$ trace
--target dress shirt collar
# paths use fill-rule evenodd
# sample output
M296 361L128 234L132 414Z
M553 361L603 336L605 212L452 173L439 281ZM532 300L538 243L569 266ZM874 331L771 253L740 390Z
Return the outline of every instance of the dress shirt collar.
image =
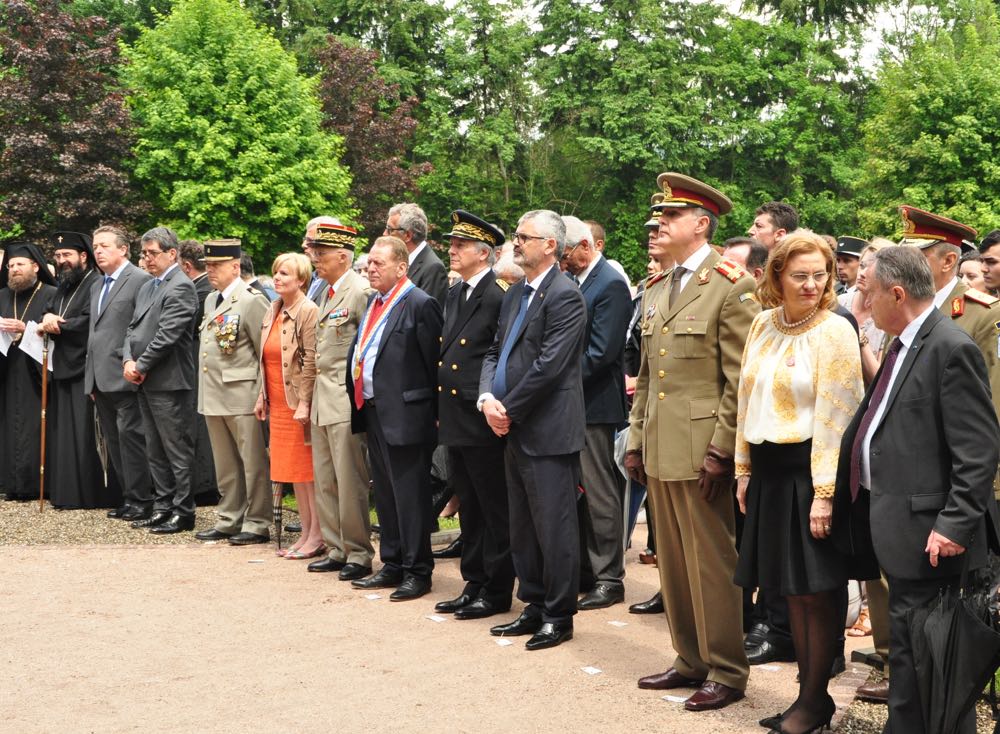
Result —
M238 285L242 282L240 278L235 278L221 293L224 301L228 300L232 296Z
M175 269L179 267L178 263L174 263L164 271L161 275L154 278L157 282L158 286L164 283L168 275Z
M603 256L600 252L598 252L586 269L577 276L577 281L581 287L597 265L600 260Z
M700 247L682 263L680 265L689 273L694 273L704 261L713 251L709 243L705 243Z
M958 283L958 279L957 276L951 279L942 289L936 292L933 301L933 306L939 309L948 298Z
M348 275L348 273L352 272L349 267L332 286L335 293L339 291Z
M465 297L468 298L471 293L482 279L492 270L488 264L484 269L464 281L469 287Z
M903 330L899 336L904 348L909 349L912 343L924 322L928 317L938 306L933 302L931 305L909 323Z
M420 244L415 247L413 251L409 253L408 258L408 264L412 265L415 259L422 250L427 247L426 241L422 241Z
M127 259L114 272L109 274L113 281L117 282L117 280L122 274L131 264Z
M539 290L540 286L551 270L557 266L554 264L547 269L531 281L526 283L527 286L531 287L532 291L532 295Z

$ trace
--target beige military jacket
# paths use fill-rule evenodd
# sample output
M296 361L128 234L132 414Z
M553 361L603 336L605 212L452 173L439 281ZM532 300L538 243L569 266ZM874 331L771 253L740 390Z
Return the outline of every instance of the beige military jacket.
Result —
M316 329L316 374L311 411L311 422L322 426L351 421L350 399L346 387L347 356L367 306L368 298L372 290L361 276L350 269L337 286L333 298L322 297Z
M627 450L642 450L646 473L664 482L696 479L709 443L731 454L735 448L737 393L743 349L752 320L761 309L754 294L756 281L736 264L722 258L713 250L692 274L672 308L667 308L672 269L646 287L642 303L641 361L630 419Z
M206 297L203 322L199 325L198 412L208 416L241 415L252 414L260 388L259 358L262 321L270 304L265 296L238 279L234 292L216 309L218 291L213 291Z
M994 406L1000 416L1000 338L1000 299L973 288L959 280L947 299L941 304L941 311L971 336L983 354L989 376Z

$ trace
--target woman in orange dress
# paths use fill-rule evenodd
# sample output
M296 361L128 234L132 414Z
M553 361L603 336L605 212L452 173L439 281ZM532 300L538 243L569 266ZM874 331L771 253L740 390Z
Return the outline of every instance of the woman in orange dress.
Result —
M254 415L260 420L270 419L270 474L272 482L287 482L293 484L302 526L301 537L286 551L279 551L279 555L295 560L316 557L325 551L315 505L315 495L310 438L310 406L315 378L315 335L318 307L304 295L312 272L309 258L301 253L284 253L274 260L272 271L277 297L263 321L261 360L262 380Z

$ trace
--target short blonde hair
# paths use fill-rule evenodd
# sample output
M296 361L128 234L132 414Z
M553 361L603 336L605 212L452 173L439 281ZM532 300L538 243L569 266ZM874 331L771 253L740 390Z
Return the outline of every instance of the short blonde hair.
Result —
M835 262L834 253L823 237L805 229L798 229L785 236L770 254L758 293L761 303L767 308L774 308L783 304L783 294L780 279L783 271L789 260L799 255L817 253L822 254L826 264L827 280L819 301L819 309L828 309L836 297L833 289Z
M271 270L273 276L279 268L285 265L289 265L292 272L299 280L301 284L300 287L303 291L306 291L312 272L311 260L304 253L298 252L289 252L280 254L274 259Z

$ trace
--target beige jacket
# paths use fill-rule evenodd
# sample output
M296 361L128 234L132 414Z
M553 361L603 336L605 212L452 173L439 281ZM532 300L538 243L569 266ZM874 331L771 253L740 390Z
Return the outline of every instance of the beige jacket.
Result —
M272 302L262 324L260 359L262 375L260 393L267 402L268 398L266 390L266 381L263 377L263 358L264 348L276 316L280 312L282 359L282 375L286 403L291 410L295 411L301 399L307 406L311 404L315 378L316 327L318 306L304 296L290 309L285 309L281 298Z

